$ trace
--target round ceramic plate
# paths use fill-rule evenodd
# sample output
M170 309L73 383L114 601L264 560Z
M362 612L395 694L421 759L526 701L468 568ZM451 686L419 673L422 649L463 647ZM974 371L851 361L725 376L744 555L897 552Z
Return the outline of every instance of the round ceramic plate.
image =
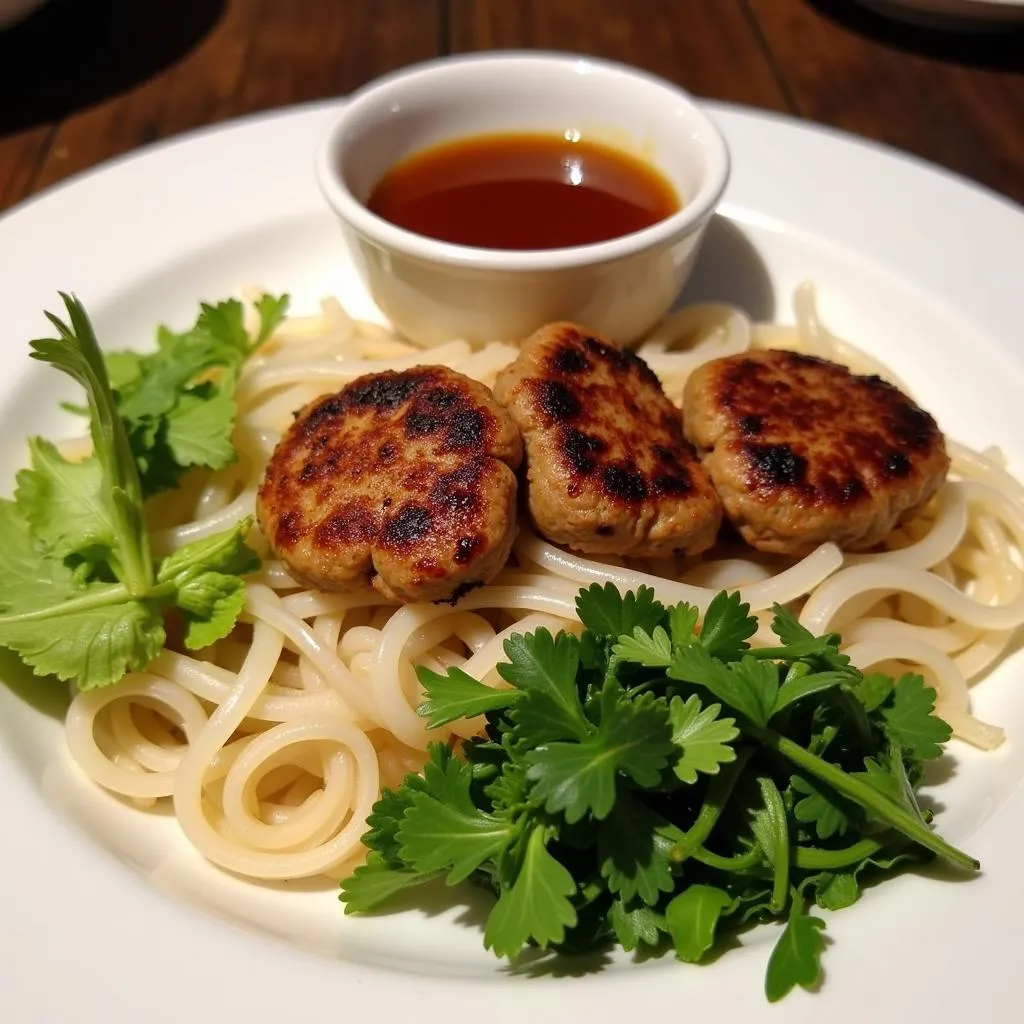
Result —
M957 1020L990 1012L1003 1021L1017 998L1017 942L1024 902L1018 859L1024 836L1024 688L1024 656L1015 655L975 688L975 711L1007 728L1008 742L994 755L951 744L945 781L935 791L943 834L980 858L985 872L970 882L912 875L870 890L856 906L830 917L825 986L814 996L800 990L769 1011L761 989L774 929L754 931L713 965L698 968L663 959L570 960L542 973L513 972L481 948L481 905L440 894L434 904L361 919L343 916L332 886L315 883L261 886L225 874L202 861L179 837L172 816L135 811L82 779L65 752L60 717L66 695L0 660L0 788L4 805L0 863L0 1019L11 1022L237 1020L253 1024L321 1018L438 1021L476 1015L494 1024L552 1019L606 1022L674 1015L745 1023L763 1012L780 1021ZM1024 342L1020 327L1020 254L1024 249L1024 212L993 195L891 152L782 119L711 105L733 149L734 178L685 297L734 301L759 319L790 319L789 295L801 279L816 281L825 322L891 365L950 435L976 446L999 443L1018 476L1024 475L1024 437L1019 412L1024 386ZM334 109L316 106L221 127L160 146L76 179L0 220L4 295L0 395L0 475L8 494L29 433L58 433L62 377L28 360L26 342L47 329L42 310L59 308L58 289L75 291L90 309L102 341L112 347L150 344L156 323L187 324L201 299L217 300L251 284L291 292L298 313L332 292L362 315L373 315L313 180L313 150Z

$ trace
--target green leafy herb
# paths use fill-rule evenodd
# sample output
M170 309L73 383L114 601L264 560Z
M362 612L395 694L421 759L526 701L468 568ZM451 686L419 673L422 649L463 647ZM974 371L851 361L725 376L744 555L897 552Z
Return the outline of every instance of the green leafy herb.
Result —
M620 900L616 900L610 905L609 920L614 934L625 951L632 952L642 944L652 947L657 945L667 927L664 917L648 906L640 905L631 906Z
M881 712L886 732L917 758L924 760L938 757L941 753L941 745L949 740L952 731L946 723L934 716L936 691L926 686L920 675L906 674L900 678L893 688L891 701L882 705Z
M737 755L731 744L739 734L733 718L718 718L722 707L716 703L703 708L697 695L691 695L684 701L679 695L673 698L669 708L673 743L681 749L681 755L674 767L675 774L684 782L691 784L696 783L698 773L710 775L717 774L721 765L734 761Z
M427 697L418 711L432 726L483 713L487 729L457 752L435 743L422 775L409 775L396 791L383 792L367 822L368 863L342 885L347 911L372 908L392 893L441 877L475 882L497 897L484 927L484 943L500 956L515 958L526 945L575 951L613 936L626 951L671 945L679 959L697 964L741 929L768 920L786 923L767 966L765 992L773 1002L798 985L811 989L819 982L824 922L804 910L810 897L822 908L841 909L858 900L862 875L883 876L938 854L963 871L977 870L976 862L938 837L918 805L914 789L924 759L934 756L950 732L934 715L934 694L912 676L897 683L858 672L841 651L839 636L813 637L785 608L774 609L779 647L749 648L757 622L736 594L716 596L701 621L696 609L686 603L665 609L646 588L633 595L594 585L581 592L576 604L585 628L581 637L543 630L507 639L501 673L510 689L494 691L454 668L443 675L420 669Z
M106 358L118 413L125 426L130 452L137 466L143 493L148 496L176 486L191 467L224 468L236 458L232 437L236 408L233 395L241 367L250 354L266 340L287 312L288 296L264 295L255 303L260 322L255 339L251 343L244 324L242 304L235 299L213 305L203 304L193 328L179 335L161 327L156 351L146 355L113 351Z
M844 835L851 822L849 808L834 794L828 792L825 787L811 779L798 775L791 778L792 791L800 797L793 807L793 814L796 820L803 824L814 824L816 834L819 839L828 839L835 835Z
M192 649L202 648L230 633L245 602L243 575L259 563L243 540L253 524L248 519L217 535L194 542L155 564L151 555L137 467L109 384L106 367L85 309L72 297L63 295L69 322L47 313L59 336L32 342L32 356L68 374L85 388L93 447L90 457L71 463L50 443L36 437L29 442L30 467L19 473L15 501L0 501L0 645L15 651L35 672L74 680L82 690L118 681L127 671L144 669L165 644L164 614L175 607L185 621L185 644Z
M728 893L716 887L702 884L692 884L669 902L665 912L665 920L677 955L680 960L692 963L698 962L714 944L716 928L722 915L733 902Z
M543 801L549 813L564 812L567 822L573 823L589 813L599 820L608 816L616 799L618 777L623 776L646 788L656 785L673 749L664 704L642 695L634 700L619 700L590 735L580 741L546 743L525 755L529 765L528 777L534 784L533 791L537 799Z
M766 997L773 1002L778 1001L797 985L810 989L817 983L820 977L820 959L825 941L823 933L826 924L822 919L805 914L801 898L797 895L792 902L788 921L769 959L765 985Z
M514 958L529 940L543 949L563 940L566 929L577 922L577 914L569 898L576 893L577 887L572 875L546 848L545 831L542 827L534 827L527 841L523 864L514 882L503 890L487 921L483 943L498 955Z
M461 718L472 718L484 713L509 707L521 696L521 691L488 687L458 668L451 668L447 675L441 675L423 666L417 666L417 675L424 688L426 698L417 709L418 713L427 719L427 727L433 729Z

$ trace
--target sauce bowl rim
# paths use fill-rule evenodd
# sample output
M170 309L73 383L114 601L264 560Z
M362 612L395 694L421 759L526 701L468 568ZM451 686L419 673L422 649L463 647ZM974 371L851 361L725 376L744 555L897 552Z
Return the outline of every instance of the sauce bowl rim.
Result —
M557 51L519 50L498 50L482 53L442 57L410 65L375 79L349 95L322 137L316 153L316 174L322 194L333 211L357 233L382 248L422 261L502 271L550 271L611 262L665 245L696 230L715 211L730 177L730 155L724 136L693 95L661 77L621 62ZM643 229L600 242L561 248L519 250L477 247L443 241L399 227L369 210L351 191L340 170L339 154L341 141L353 117L397 85L408 86L411 80L432 78L457 66L517 65L520 71L524 63L562 67L580 74L621 74L671 94L698 129L688 143L704 157L705 168L699 189L673 214ZM523 131L534 130L524 123Z

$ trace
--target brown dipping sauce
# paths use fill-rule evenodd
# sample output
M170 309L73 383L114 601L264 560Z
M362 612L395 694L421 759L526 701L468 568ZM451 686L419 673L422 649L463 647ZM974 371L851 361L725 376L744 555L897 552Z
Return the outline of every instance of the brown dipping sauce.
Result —
M571 141L561 136L537 133L511 133L474 136L449 142L416 153L393 166L376 185L366 204L373 213L404 229L445 242L492 249L513 250L555 249L606 241L649 227L681 209L681 200L670 182L654 167L622 151L594 141Z

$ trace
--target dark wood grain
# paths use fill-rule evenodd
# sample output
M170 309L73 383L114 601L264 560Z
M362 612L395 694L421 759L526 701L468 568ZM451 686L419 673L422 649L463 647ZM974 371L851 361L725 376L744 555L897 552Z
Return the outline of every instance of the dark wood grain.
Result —
M752 14L780 68L800 115L891 144L972 178L1023 202L1024 198L1024 36L1017 31L993 36L957 36L895 25L841 0L813 3L802 0L747 0Z
M667 78L702 96L795 114L898 146L1024 201L1024 31L975 36L908 28L867 12L854 0L148 0L51 0L37 16L0 38L0 210L65 177L158 139L241 114L344 93L391 69L441 53L516 47L568 50L630 62Z
M665 77L699 95L777 110L787 109L783 91L739 0L512 0L450 0L450 35L452 52L502 48L540 48L566 50L628 62Z
M45 125L0 138L0 211L16 203L29 193L49 147L54 131L51 126Z
M79 171L153 141L241 114L345 93L384 72L437 54L440 0L244 0L229 0L219 21L200 43L169 67L131 89L68 117L53 131L32 130L0 140L0 202L6 205ZM42 161L40 147L47 147Z

